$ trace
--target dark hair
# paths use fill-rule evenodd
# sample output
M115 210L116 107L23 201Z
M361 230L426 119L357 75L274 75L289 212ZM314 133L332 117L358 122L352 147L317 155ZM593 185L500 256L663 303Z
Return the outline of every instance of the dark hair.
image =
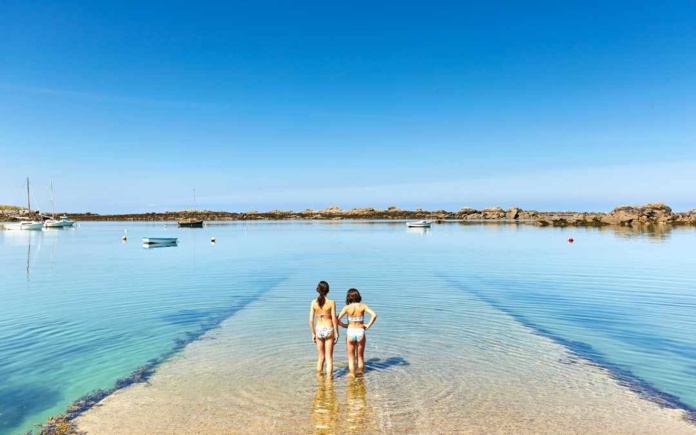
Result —
M329 292L329 284L325 281L320 281L318 285L317 286L316 291L320 294L317 298L317 302L320 308L322 308L325 302L326 298L326 296Z
M346 304L348 305L352 303L359 302L361 302L362 299L360 293L357 289L353 288L352 288L348 290L346 297Z

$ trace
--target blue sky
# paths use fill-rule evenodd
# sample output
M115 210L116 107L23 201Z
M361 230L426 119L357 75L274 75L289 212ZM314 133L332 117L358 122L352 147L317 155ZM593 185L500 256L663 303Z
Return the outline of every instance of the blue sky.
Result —
M54 181L58 209L107 213L175 210L193 206L192 189L196 189L199 207L232 211L362 206L443 209L500 205L545 210L567 209L608 210L616 205L663 201L680 210L696 207L696 3L692 1L654 2L347 2L230 2L26 1L4 0L0 5L0 198L0 203L24 204L23 185L26 175L32 179L34 201L43 209L49 209L49 181Z

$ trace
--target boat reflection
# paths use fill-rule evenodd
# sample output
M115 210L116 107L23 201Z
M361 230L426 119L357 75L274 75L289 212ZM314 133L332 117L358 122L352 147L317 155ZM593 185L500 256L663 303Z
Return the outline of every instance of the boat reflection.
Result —
M164 248L173 247L178 247L178 244L176 243L157 244L153 244L143 243L141 248L148 249Z
M35 245L36 254L40 248L44 236L43 231L2 231L3 241L2 239L2 244L9 246L26 246L27 250L26 255L26 261L25 266L27 283L31 280L31 267L34 260L32 260L32 244Z
M432 231L431 228L427 227L416 227L412 228L410 227L406 229L406 233L413 234L423 236L427 235L431 235Z

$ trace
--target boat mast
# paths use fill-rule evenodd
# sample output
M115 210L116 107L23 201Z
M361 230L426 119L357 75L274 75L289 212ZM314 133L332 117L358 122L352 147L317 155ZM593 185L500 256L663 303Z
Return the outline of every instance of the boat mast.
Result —
M51 179L50 186L51 197L52 211L52 217L55 218L55 212L54 201L54 197L52 181Z
M29 178L28 176L27 178L27 192L28 210L30 214L31 212L30 195Z

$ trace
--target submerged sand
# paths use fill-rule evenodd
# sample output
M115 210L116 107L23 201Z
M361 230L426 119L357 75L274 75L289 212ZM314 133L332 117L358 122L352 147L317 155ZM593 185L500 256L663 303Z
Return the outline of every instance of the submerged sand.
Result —
M422 350L422 345L409 348L407 331L403 343L383 340L376 332L368 340L368 372L357 380L345 374L344 344L337 347L338 375L332 380L317 378L313 372L314 356L302 316L283 323L275 311L244 310L184 349L181 353L159 368L149 382L119 390L76 420L79 429L91 434L212 434L229 433L252 434L272 433L295 434L315 433L512 434L696 434L696 426L686 420L684 411L661 407L619 384L605 369L576 356L562 346L515 322L509 317L473 299L466 302L481 314L478 331L439 330L445 341L459 345ZM272 304L271 299L255 302L259 304ZM274 321L281 324L269 330Z

